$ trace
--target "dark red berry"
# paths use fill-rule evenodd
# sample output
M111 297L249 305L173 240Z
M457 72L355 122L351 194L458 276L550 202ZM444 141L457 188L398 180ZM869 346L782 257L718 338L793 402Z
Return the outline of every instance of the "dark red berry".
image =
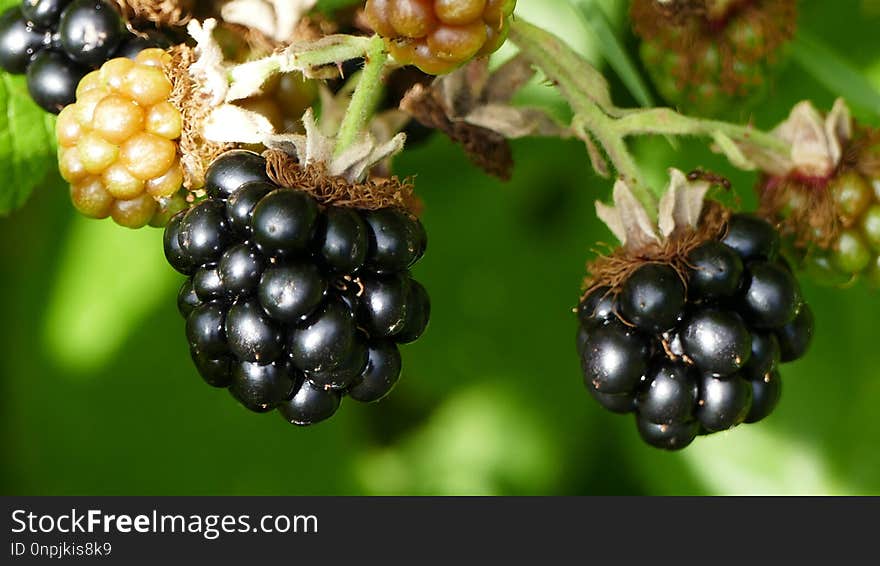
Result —
M250 225L254 208L265 195L277 188L269 182L257 181L244 184L234 191L228 199L226 205L226 214L231 228L240 235L248 235L251 229Z
M407 312L407 302L410 292L409 278L402 273L390 276L381 277L361 277L363 288L358 315L359 319L365 326L371 337L390 337L403 330L406 322Z
M196 294L200 301L207 302L217 300L224 300L226 296L217 268L212 266L206 266L198 269L193 276L193 286Z
M616 299L610 288L606 287L601 287L591 291L589 295L582 299L578 306L578 314L581 324L588 326L611 319L614 315L616 303Z
M266 162L264 158L256 153L244 150L234 150L225 153L216 159L207 170L205 182L206 190L210 197L220 199L226 199L247 183L256 182L270 183L266 170Z
M332 270L341 274L351 274L357 271L363 264L366 258L368 249L367 225L356 210L332 207L324 211L321 216L316 234L316 243L319 249L323 262Z
M403 271L420 259L424 252L425 243L424 236L424 230L419 225L419 221L411 217L406 213L393 208L387 208L368 212L364 216L368 225L369 247L367 261L371 268L380 273L387 273Z
M319 269L313 264L304 262L270 267L263 272L258 289L258 298L265 311L275 319L287 323L294 323L307 316L319 306L327 291L327 284Z
M67 55L78 63L92 67L96 67L108 60L127 34L122 18L113 6L104 0L75 0L62 12L58 30L61 45Z
M232 374L233 378L230 388L230 393L244 406L252 411L261 413L270 411L286 400L295 386L291 378L292 372L288 364L282 362L263 365L247 362L240 362L234 365Z
M191 350L191 356L198 372L205 382L213 387L222 388L228 387L232 381L232 358L228 356L224 356L219 358L211 358L204 355L195 350Z
M40 107L49 112L57 114L66 106L75 101L77 84L89 70L75 63L59 52L44 50L36 55L27 70L27 82L28 90L32 98Z
M771 414L777 405L781 396L781 378L777 370L775 370L758 379L751 379L749 382L752 389L752 400L750 409L744 421L746 423L754 423L762 420Z
M180 225L186 213L181 211L170 219L165 229L163 236L164 253L167 261L175 270L185 275L191 275L194 271L194 266L192 261L182 248L179 239Z
M17 74L24 74L35 55L47 45L49 38L47 32L37 29L23 18L18 8L12 7L5 11L0 18L0 67L8 73Z
M265 196L255 207L251 222L254 241L259 249L267 256L277 257L299 253L305 250L309 243L318 213L317 205L314 199L304 192L290 189L278 189Z
M310 372L306 375L310 381L317 386L322 388L345 389L355 381L366 369L369 359L369 352L366 335L358 334L353 341L348 359L336 368Z
M394 335L395 341L402 344L414 342L420 338L426 329L430 318L430 299L426 289L417 281L409 279L409 294L406 300L406 315L402 329Z
M619 323L613 322L592 330L584 345L582 360L586 385L606 394L619 394L632 392L642 379L647 369L649 349L644 339L634 331Z
M744 214L735 214L729 221L727 232L722 239L722 243L736 251L744 261L762 260L772 261L777 258L781 243L779 233L767 222L752 215Z
M776 335L779 341L781 354L781 360L783 363L795 361L803 357L806 353L812 341L814 329L814 316L811 308L805 302L801 306L794 320L781 328L777 331Z
M728 376L740 370L749 360L751 353L751 334L742 319L734 312L711 309L705 309L696 312L685 321L681 335L685 355L703 372L721 376Z
M642 439L648 444L657 448L668 450L680 450L688 446L696 437L699 431L699 423L695 421L681 423L667 424L659 424L653 423L637 416L637 428Z
M205 200L188 210L180 223L178 239L181 251L184 257L194 264L204 264L218 261L229 242L230 235L222 203L212 200Z
M177 305L179 313L185 318L197 307L201 304L201 302L195 291L192 278L187 278L179 290Z
M307 372L320 371L337 368L347 360L350 354L356 328L355 317L343 302L336 300L331 300L313 314L300 327L290 331L288 347L291 358L298 369Z
M264 262L260 254L250 244L242 243L229 248L222 255L217 269L221 285L226 293L235 296L244 296L249 294L256 288L260 281L263 272Z
M749 361L743 369L742 373L745 378L752 380L762 379L767 375L775 371L780 361L780 346L776 335L757 332L752 332L751 355Z
M677 272L667 265L647 264L638 268L625 282L618 298L620 313L624 320L646 331L660 332L673 328L685 305L685 288Z
M749 383L737 375L726 378L719 378L707 375L702 378L699 387L699 398L696 411L696 416L700 423L707 431L714 432L725 430L742 423L750 410L752 395L752 389Z
M641 418L653 423L664 424L678 423L693 420L693 413L698 396L697 381L693 374L693 370L683 363L664 362L655 367L647 375L647 380L639 394L637 400L639 414Z
M331 417L337 410L341 402L341 394L335 390L319 388L305 379L290 399L282 403L278 409L283 418L292 424L303 426L315 424Z
M764 329L777 328L789 323L793 320L802 302L801 294L797 281L789 270L778 264L766 262L749 264L745 278L742 303L744 315L749 322L757 328Z
M256 301L244 301L234 303L229 310L225 320L227 341L231 352L240 360L265 364L277 360L283 353L283 333L280 327L273 323Z
M228 354L225 331L225 308L219 302L211 302L195 308L188 316L186 322L186 332L190 347L211 358L219 358Z
M51 28L56 26L63 10L70 4L71 0L23 0L21 3L21 13L27 21L32 23L36 26L45 29Z
M687 260L690 267L688 281L688 292L693 299L715 299L733 296L739 288L744 270L744 266L741 258L733 249L717 241L708 241L695 248L688 256Z
M398 381L402 366L401 356L397 347L392 341L370 341L368 356L369 360L367 366L361 375L357 377L348 391L348 395L354 399L363 402L374 402L383 398L391 391Z

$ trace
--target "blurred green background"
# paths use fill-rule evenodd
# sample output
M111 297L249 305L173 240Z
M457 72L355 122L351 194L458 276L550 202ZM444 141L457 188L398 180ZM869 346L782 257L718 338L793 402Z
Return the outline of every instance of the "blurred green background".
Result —
M3 494L718 494L761 493L880 494L880 350L876 333L880 296L860 286L842 292L803 283L819 322L814 346L806 360L784 367L784 397L779 409L766 422L698 440L682 453L667 454L643 445L631 419L602 412L583 388L574 343L576 302L584 263L598 242L611 242L611 235L595 220L593 202L609 195L610 184L593 174L578 142L531 140L513 143L517 164L513 181L504 184L485 177L449 142L436 135L429 144L409 150L396 163L400 175L416 175L430 237L429 252L414 272L431 292L433 311L429 330L418 343L404 348L404 376L391 396L376 406L345 401L334 419L307 430L290 427L276 414L254 415L237 405L226 392L208 388L192 369L174 296L182 279L163 261L160 230L131 231L75 216L55 172L24 208L0 222L0 418L3 450L0 489ZM802 23L880 87L880 1L802 2ZM706 167L732 176L746 209L753 204L751 175L737 173L697 142L684 142L676 152L663 139L638 142L640 160L659 182L666 167ZM752 116L757 125L768 128L784 118L793 103L807 97L826 109L835 97L793 63L786 69L770 99ZM599 53L584 26L559 1L519 0L519 13L553 30L601 65ZM621 0L602 3L632 49ZM551 87L535 83L521 97L559 106ZM615 83L615 100L628 102L627 91Z

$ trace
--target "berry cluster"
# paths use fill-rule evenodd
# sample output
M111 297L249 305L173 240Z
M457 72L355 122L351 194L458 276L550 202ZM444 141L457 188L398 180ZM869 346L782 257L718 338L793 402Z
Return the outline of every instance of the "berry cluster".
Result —
M387 394L397 382L402 364L397 344L415 341L427 326L430 307L426 290L410 277L409 269L425 252L426 235L420 222L394 207L370 211L320 205L308 192L275 186L266 175L266 161L257 154L238 149L219 157L208 170L206 181L208 198L170 220L165 232L165 254L174 269L189 276L180 291L178 305L184 318L192 357L201 376L212 386L225 387L247 408L260 413L276 409L292 424L307 425L327 419L336 411L344 394L363 402L377 401Z
M641 38L640 53L646 70L660 94L669 102L700 114L715 116L728 114L732 108L742 109L761 99L768 90L768 77L773 76L783 57L783 46L793 37L796 21L796 2L792 0L763 0L744 2L715 2L711 0L660 2L653 0L634 0L631 7L631 17L636 34Z
M803 302L797 281L779 254L780 236L770 224L749 215L733 215L723 238L702 243L688 254L686 281L670 265L647 263L636 269L615 294L606 287L592 290L579 305L578 347L587 388L603 407L617 413L635 412L638 430L646 443L672 451L686 447L698 435L726 430L743 422L754 423L770 415L780 398L781 386L778 364L799 359L807 350L812 335L813 317L808 305Z
M76 90L76 102L65 107L58 117L56 131L59 147L59 166L62 177L71 184L72 201L79 212L93 218L112 217L118 224L132 228L141 227L152 221L158 212L160 218L167 218L168 207L180 201L173 198L182 186L183 174L176 141L182 134L182 120L180 112L167 100L173 87L163 70L163 63L168 56L165 51L155 48L143 50L134 59L114 58L82 78Z
M488 55L496 51L506 39L509 24L508 19L515 7L516 0L368 0L365 9L367 21L374 31L385 39L390 53L401 63L414 65L426 73L434 75L447 73L474 57Z
M828 242L824 237L807 253L805 267L820 282L833 285L844 285L862 276L873 286L880 287L880 177L866 175L854 168L837 172L830 180L821 180L819 185L807 182L805 186L797 179L768 178L762 187L762 198L773 199L780 186L787 185L785 195L788 199L786 209L779 212L783 218L795 209L810 206L810 199L803 199L803 195L825 191L832 200L831 204L838 228ZM813 227L801 220L802 227L808 230ZM809 216L809 211L801 210L798 215ZM807 241L814 234L806 234ZM791 191L797 184L800 188Z
M0 67L13 74L27 74L28 89L35 102L48 112L57 113L73 101L77 85L82 77L91 69L96 68L113 56L129 57L144 47L155 46L156 41L129 34L122 18L113 5L106 0L23 0L20 6L10 7L0 18Z

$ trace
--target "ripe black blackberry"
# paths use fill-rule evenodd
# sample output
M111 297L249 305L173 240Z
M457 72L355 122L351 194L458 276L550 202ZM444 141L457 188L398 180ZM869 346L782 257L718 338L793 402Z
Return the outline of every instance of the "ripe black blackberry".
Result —
M364 402L376 401L388 394L398 380L402 364L397 344L412 342L422 334L428 322L430 304L424 288L410 277L409 268L422 257L427 243L421 222L397 207L369 211L323 204L304 190L279 187L268 178L263 156L238 149L224 154L213 163L206 175L207 198L170 221L165 232L165 254L172 267L188 276L179 293L178 308L186 320L187 337L197 370L210 385L227 388L244 406L259 413L277 409L286 420L297 425L310 425L332 416L345 395Z
M580 324L577 341L586 386L603 407L615 413L635 413L639 432L646 444L674 451L688 446L698 434L708 434L764 419L774 410L780 396L779 364L800 358L807 350L813 331L812 313L804 302L798 284L786 263L779 256L779 234L767 223L751 215L735 214L726 221L717 221L718 227L709 238L690 232L672 238L666 248L682 255L679 259L658 252L648 261L657 248L643 248L644 255L634 254L631 268L610 285L592 285L577 309Z
M28 89L35 102L48 112L58 113L67 105L74 102L78 83L89 71L97 68L114 56L132 57L135 46L157 47L162 43L159 34L141 38L128 32L123 19L112 2L105 0L23 0L20 6L13 6L0 16L0 67L11 74L26 74Z

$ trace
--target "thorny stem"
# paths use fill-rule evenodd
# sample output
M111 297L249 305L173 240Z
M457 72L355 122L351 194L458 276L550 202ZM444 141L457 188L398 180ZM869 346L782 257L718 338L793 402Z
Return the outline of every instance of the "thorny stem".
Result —
M366 126L382 92L382 76L389 58L383 41L379 36L375 36L371 39L364 55L365 62L353 94L337 136L336 154L338 155L355 142Z
M597 142L617 171L652 216L657 212L657 197L643 181L637 165L625 142L627 137L640 134L697 135L715 138L724 137L740 144L767 153L788 156L789 145L778 138L749 126L689 117L666 108L640 109L619 109L611 103L608 84L598 71L587 61L554 35L519 18L511 24L510 38L521 50L559 89L575 113L572 127L575 133L583 139ZM744 167L741 153L721 147L736 167Z

